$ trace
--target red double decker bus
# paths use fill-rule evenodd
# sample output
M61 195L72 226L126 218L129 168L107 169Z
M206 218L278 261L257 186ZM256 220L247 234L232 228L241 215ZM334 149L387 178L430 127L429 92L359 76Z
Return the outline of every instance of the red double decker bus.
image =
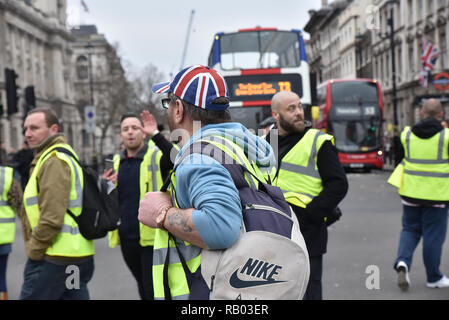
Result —
M383 165L382 121L384 108L381 88L378 82L372 79L333 79L319 85L317 89L318 100L320 107L320 118L316 124L317 128L329 133L335 137L335 142L342 165L346 168L354 168L368 170L375 168L381 169Z

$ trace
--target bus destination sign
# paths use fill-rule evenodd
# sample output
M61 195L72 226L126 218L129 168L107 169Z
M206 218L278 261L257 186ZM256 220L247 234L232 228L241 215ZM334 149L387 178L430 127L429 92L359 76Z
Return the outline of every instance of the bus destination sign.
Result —
M257 74L255 75L251 75L231 76L225 77L229 90L231 101L242 101L246 102L255 101L262 101L271 100L274 94L281 91L289 91L297 93L302 98L302 80L300 74Z
M233 95L237 97L244 96L269 95L273 95L280 91L292 91L292 85L290 81L280 81L276 82L275 81L271 82L267 82L247 83L237 83L233 84Z

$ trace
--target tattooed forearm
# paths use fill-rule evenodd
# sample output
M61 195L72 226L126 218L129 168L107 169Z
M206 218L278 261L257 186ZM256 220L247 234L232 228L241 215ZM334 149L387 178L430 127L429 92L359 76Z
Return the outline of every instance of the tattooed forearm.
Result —
M182 232L187 232L189 233L193 231L193 230L188 224L189 217L185 216L182 212L178 211L174 212L166 217L171 227L175 227L181 228Z

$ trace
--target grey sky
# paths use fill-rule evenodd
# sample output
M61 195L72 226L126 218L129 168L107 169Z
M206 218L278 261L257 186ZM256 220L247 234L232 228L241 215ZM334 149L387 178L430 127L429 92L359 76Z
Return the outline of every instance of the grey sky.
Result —
M120 46L120 53L126 62L131 63L134 68L141 68L151 63L167 74L178 71L181 63L183 49L191 10L196 10L186 58L185 65L200 64L206 64L215 32L229 32L244 28L249 28L257 26L266 27L275 27L281 29L302 29L308 21L308 10L321 8L321 0L273 0L269 1L253 0L228 0L222 1L194 0L186 1L176 0L172 1L138 0L84 0L90 11L85 13L80 4L80 0L68 0L71 23L78 21L82 24L96 24L99 32L104 34L110 43L119 42Z

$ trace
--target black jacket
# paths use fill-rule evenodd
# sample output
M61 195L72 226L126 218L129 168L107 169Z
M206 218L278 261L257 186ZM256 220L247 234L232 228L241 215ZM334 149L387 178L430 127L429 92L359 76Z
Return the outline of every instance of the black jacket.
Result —
M160 168L162 176L163 182L166 179L170 172L170 170L172 170L174 165L171 159L171 152L173 147L174 147L172 143L166 139L165 138L160 132L152 137L152 140L161 151L162 152L162 156L160 160Z
M292 204L292 207L297 216L304 239L310 256L316 256L326 253L327 247L327 225L324 221L325 216L332 219L334 214L339 211L337 207L347 193L348 188L348 184L345 172L339 160L337 150L330 141L324 142L317 155L317 163L318 169L323 185L323 191L310 202L306 208L297 207ZM279 136L278 140L279 152L276 152L278 168L284 156L301 140L305 133L300 133L290 134L286 136ZM269 142L269 135L267 139Z
M430 117L421 120L411 128L412 132L417 136L422 139L429 139L435 135L440 133L443 128L440 121L436 119ZM428 200L417 199L411 198L404 196L400 196L406 201L415 204L422 205L426 205L443 204L441 203L449 204L449 201L445 202ZM396 162L399 163L403 160L404 156L404 148L401 143L398 154L398 158Z

